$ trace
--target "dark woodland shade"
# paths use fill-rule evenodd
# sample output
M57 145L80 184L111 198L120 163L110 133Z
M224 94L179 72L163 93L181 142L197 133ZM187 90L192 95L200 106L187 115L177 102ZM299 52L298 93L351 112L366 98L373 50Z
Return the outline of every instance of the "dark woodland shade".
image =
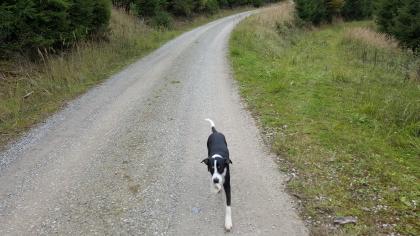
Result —
M303 20L317 25L323 22L330 22L334 16L341 16L347 20L359 20L369 18L371 17L373 12L374 6L374 1L370 0L295 0L297 7L297 13L299 17Z
M405 46L412 49L419 54L420 46L420 0L379 0L378 9L376 20L378 24L381 31L388 33L394 36Z
M220 8L232 7L244 5L253 5L257 7L269 2L277 2L277 0L204 0L136 0L112 0L113 5L124 9L127 11L133 10L141 16L149 16L151 17L158 14L163 11L171 14L175 16L190 16L195 13L212 13L216 12Z
M98 35L106 31L110 17L111 4L109 0L7 0L3 0L0 5L0 53L3 57L13 52L32 53L39 49L43 50L60 49L68 47L76 41L89 37Z
M102 38L106 35L110 18L112 4L136 15L150 19L155 25L167 27L171 25L172 16L190 16L194 14L215 13L219 8L253 4L259 6L267 2L272 2L272 0L161 0L1 0L0 5L0 57L4 58L15 53L36 55L38 50L57 51L70 47L76 42L88 38Z
M374 10L374 0L346 0L341 11L342 16L347 20L359 20L371 18Z

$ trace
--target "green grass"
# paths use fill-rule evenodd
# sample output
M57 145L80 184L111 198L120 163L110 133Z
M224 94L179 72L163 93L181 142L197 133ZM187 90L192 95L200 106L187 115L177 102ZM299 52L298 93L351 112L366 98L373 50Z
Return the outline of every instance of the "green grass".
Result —
M88 89L104 80L114 73L160 46L164 43L186 31L215 19L252 8L243 7L232 10L222 10L218 13L210 16L197 16L192 19L177 19L171 29L165 30L150 27L134 17L113 9L111 18L109 40L105 42L81 42L71 50L61 55L50 55L40 52L42 59L38 64L23 58L15 58L8 60L0 61L0 150L9 142L15 139L35 124L43 120L64 105L68 101L83 93Z
M399 49L377 47L362 40L349 39L345 31L357 27L373 27L371 22L342 23L311 30L296 29L289 18L277 12L291 10L283 5L272 10L278 13L267 12L243 21L233 33L230 43L230 53L236 79L239 81L241 92L250 109L260 122L264 130L275 131L275 138L271 139L273 151L281 156L279 166L284 170L298 174L288 184L288 189L302 200L302 213L304 218L311 221L314 234L377 235L383 233L399 232L405 235L420 235L420 230L418 205L420 198L420 102L419 59L407 52ZM358 224L338 227L331 227L334 216L357 216Z

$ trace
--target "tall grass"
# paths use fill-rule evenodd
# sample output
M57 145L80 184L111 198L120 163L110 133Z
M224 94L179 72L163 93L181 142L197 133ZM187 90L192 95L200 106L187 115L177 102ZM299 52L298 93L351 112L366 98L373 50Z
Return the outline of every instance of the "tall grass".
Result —
M404 50L399 47L399 42L389 35L382 33L376 32L370 28L366 27L352 27L345 30L343 38L343 47L346 48L346 53L354 54L361 59L361 61L367 65L379 66L390 71L396 70L404 73L406 79L415 80L420 81L420 59L411 51L406 49Z
M279 156L280 167L296 176L288 182L288 189L302 201L302 213L306 220L312 224L314 233L346 235L372 235L391 234L418 235L420 227L418 220L418 200L420 196L420 83L416 76L420 60L410 52L399 48L395 41L368 28L371 22L342 23L310 30L296 28L289 18L277 17L279 11L291 11L285 2L270 15L251 17L240 24L233 33L230 45L232 64L243 95L253 113L257 116L267 134L271 136L272 148ZM356 225L333 226L333 218L337 216L354 216L359 219Z
M111 19L108 39L103 41L86 41L76 44L71 50L64 52L60 55L51 55L39 50L40 61L35 63L24 58L15 58L0 62L0 149L8 142L21 134L29 128L60 108L67 101L82 93L128 64L158 47L170 39L191 28L207 22L213 19L249 9L244 7L233 10L223 10L213 16L200 16L193 19L187 19L175 22L174 27L170 29L159 29L151 27L135 16L128 15L121 11L113 9Z
M384 33L377 32L367 27L351 27L346 30L344 37L346 40L353 41L358 41L368 45L375 48L385 49L391 51L400 51L399 45L397 40L396 40L391 36Z

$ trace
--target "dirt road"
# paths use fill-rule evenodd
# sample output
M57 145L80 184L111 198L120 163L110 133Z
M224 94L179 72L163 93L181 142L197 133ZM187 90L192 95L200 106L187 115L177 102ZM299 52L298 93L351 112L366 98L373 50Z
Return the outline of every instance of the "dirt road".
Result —
M199 162L206 157L206 139L210 132L209 123L203 120L208 117L214 120L217 128L226 135L233 163L231 170L233 231L228 234L245 235L307 235L306 228L296 214L282 184L284 179L260 139L255 123L241 103L236 86L232 78L227 57L227 44L229 35L235 24L250 13L243 13L221 19L184 34L124 70L71 103L64 109L33 130L4 153L0 153L0 235L22 235L57 234L80 235L92 234L123 235L224 235L224 220L225 200L224 193L216 195L210 192L210 177L205 166Z

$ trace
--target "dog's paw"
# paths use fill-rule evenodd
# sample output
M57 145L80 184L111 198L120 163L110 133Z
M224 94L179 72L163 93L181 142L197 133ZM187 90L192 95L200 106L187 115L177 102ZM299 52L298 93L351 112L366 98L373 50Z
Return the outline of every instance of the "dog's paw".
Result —
M232 222L231 221L229 222L226 221L225 224L225 230L229 232L230 230L231 232L232 226Z
M222 186L218 184L214 185L212 185L211 190L214 194L217 194L221 192Z

